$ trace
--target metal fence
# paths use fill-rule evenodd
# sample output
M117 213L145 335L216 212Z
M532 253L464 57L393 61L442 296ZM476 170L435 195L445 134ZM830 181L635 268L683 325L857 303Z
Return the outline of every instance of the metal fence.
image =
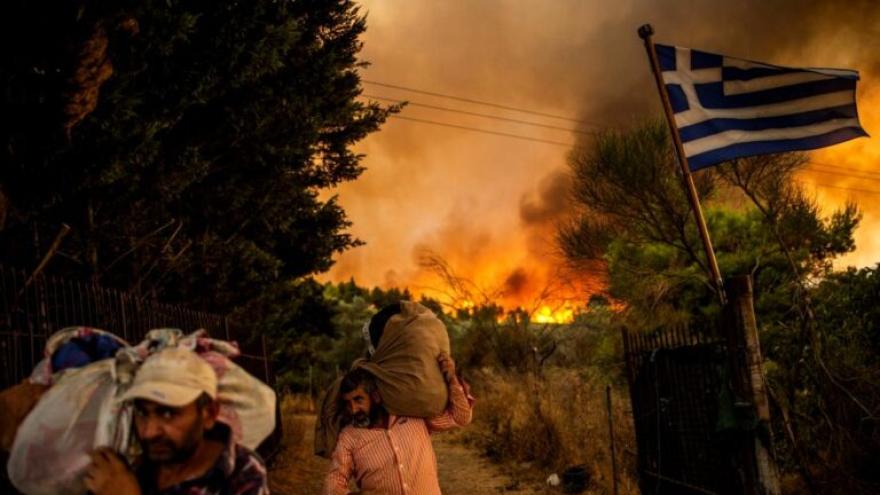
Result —
M769 427L759 405L763 392L750 383L750 363L760 365L760 349L749 349L750 332L755 333L748 278L738 277L731 280L728 289L731 300L723 309L715 325L701 329L690 328L664 329L648 334L623 330L625 356L638 448L638 466L642 493L658 494L741 494L762 493L774 483L765 463L761 465L762 454L772 450L772 439L761 433ZM752 322L743 322L743 315L752 315Z
M716 428L719 409L719 398L723 385L719 365L723 365L726 351L723 341L685 329L660 331L647 335L624 331L624 344L638 447L640 480L643 493L742 493L741 483L732 469L728 451Z
M104 288L93 284L67 280L62 278L38 276L30 280L25 271L0 266L0 387L7 387L24 379L42 357L47 338L60 329L71 326L87 326L111 331L131 343L138 343L150 329L164 327L180 328L186 333L203 327L213 336L224 337L228 334L224 318L217 315L141 299L127 292ZM262 370L257 376L267 378Z
M212 337L237 341L242 355L234 360L247 371L272 386L274 382L267 355L265 339L254 336L250 329L230 327L228 319L222 316L141 298L127 292L52 276L31 277L24 271L0 265L0 389L16 384L29 376L34 367L43 357L45 342L55 332L68 326L85 326L103 329L114 333L133 344L140 342L150 329L167 327L180 329L186 333L204 328ZM270 457L279 449L281 440L280 419L276 414L276 430L258 449L266 457Z

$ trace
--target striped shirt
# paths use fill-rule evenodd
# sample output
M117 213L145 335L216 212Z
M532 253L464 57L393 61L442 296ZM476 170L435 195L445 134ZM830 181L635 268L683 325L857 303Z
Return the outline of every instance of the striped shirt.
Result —
M406 495L440 495L435 456L430 438L431 434L467 425L471 422L473 398L466 393L457 381L449 386L449 404L445 412L433 418L420 418L389 415L388 428L357 428L349 425L342 430L333 453L330 471L325 479L323 491L325 495L344 495L348 493L348 481L353 478L363 494Z

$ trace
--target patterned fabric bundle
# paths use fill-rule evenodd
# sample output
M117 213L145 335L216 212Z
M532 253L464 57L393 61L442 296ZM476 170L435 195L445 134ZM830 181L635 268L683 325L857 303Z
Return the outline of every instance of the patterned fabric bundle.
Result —
M236 344L209 338L203 329L186 336L178 329L152 329L143 341L134 347L123 343L112 358L100 359L78 368L68 368L53 374L58 349L72 349L73 361L83 361L83 354L67 345L85 336L105 337L109 333L98 330L78 327L60 331L47 343L46 358L35 370L31 381L52 385L20 425L13 444L8 465L9 477L17 489L28 495L71 494L86 494L81 478L90 461L89 453L97 447L110 446L133 461L140 453L139 444L133 437L131 405L117 400L131 384L141 363L151 354L170 346L179 346L193 350L211 365L218 377L219 420L230 427L235 442L254 450L275 428L276 395L272 389L231 361L240 354Z

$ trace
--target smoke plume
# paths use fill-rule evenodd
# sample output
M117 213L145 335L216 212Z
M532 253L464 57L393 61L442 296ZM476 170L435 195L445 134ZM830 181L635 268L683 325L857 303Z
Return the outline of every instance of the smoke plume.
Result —
M566 120L484 106L365 83L365 94L529 121L566 130L539 127L410 105L401 116L528 137L532 141L401 119L390 119L383 129L360 145L367 169L362 178L335 191L354 224L351 232L368 244L343 254L326 278L337 281L353 277L364 285L407 285L427 293L444 283L418 263L418 253L426 249L441 257L461 276L488 290L501 290L504 304L527 306L566 279L564 299L582 302L602 285L596 274L565 274L553 242L554 226L569 213L566 155L575 142L583 142L597 129L624 126L660 110L643 46L635 30L645 22L653 23L657 41L783 65L855 68L863 73L858 95L862 121L869 133L880 134L880 57L876 56L880 31L880 1L774 1L642 0L555 2L497 0L439 2L435 1L364 1L369 23L362 56L373 65L362 71L363 79L501 104L574 119ZM866 216L857 236L858 250L844 261L864 266L880 259L880 242L870 233L880 226L880 195L855 190L880 190L880 182L839 175L806 172L802 179L829 212L848 198L859 202ZM880 173L878 138L862 139L815 153L813 159L862 172Z

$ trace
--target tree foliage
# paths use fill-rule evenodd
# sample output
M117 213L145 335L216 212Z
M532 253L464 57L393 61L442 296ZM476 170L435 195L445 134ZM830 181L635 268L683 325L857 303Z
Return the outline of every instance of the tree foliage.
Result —
M358 54L366 20L349 0L149 1L138 2L12 2L3 18L3 54L0 60L0 82L4 87L0 184L0 251L5 262L31 267L63 223L73 227L52 264L53 270L218 312L226 312L296 278L328 269L332 255L358 244L345 230L349 223L335 199L319 196L320 190L357 177L363 169L351 146L378 128L392 109L359 102Z
M876 461L880 448L877 417L880 412L880 368L876 345L877 323L871 319L877 299L877 268L834 272L832 261L855 248L853 236L861 217L856 204L849 204L825 217L814 199L805 193L793 176L807 163L803 154L782 154L742 159L694 174L723 275L749 274L753 277L756 313L774 413L774 426L784 467L791 470L797 465L814 488L824 492L833 486L873 493L878 486ZM581 212L574 222L560 229L559 238L566 255L574 264L596 259L606 260L609 271L609 294L627 307L621 319L630 329L648 331L671 326L710 327L716 320L719 307L707 281L705 263L663 125L655 120L626 131L601 135L593 146L574 151L570 162L575 181L575 200Z
M574 178L574 199L580 215L559 230L559 242L568 259L575 263L603 260L609 265L609 294L627 304L633 317L645 316L644 324L660 325L692 321L701 312L710 316L718 310L707 276L707 265L665 127L661 122L653 119L624 132L612 132L599 136L594 146L574 151L569 161ZM790 307L793 288L800 272L818 277L830 272L832 259L855 248L852 235L861 217L853 204L823 219L815 202L798 187L792 176L806 162L802 155L790 154L750 158L693 174L703 204L722 274L752 274L763 304L777 297L781 312ZM792 261L799 271L792 271Z

